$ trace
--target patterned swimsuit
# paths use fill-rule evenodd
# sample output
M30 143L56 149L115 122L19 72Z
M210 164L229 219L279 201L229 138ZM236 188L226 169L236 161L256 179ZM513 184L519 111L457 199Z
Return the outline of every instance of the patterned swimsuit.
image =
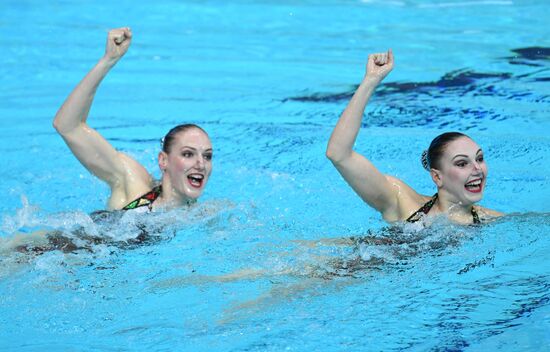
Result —
M423 216L427 215L435 203L438 197L438 196L437 192L434 196L419 209L408 218L407 217L406 222L414 223L415 222L419 221ZM473 223L476 224L480 224L481 222L478 214L474 207L472 207L471 212L471 214L473 218Z
M122 211L133 210L138 208L147 207L148 211L152 211L153 202L159 197L162 191L162 186L158 185L148 192L134 200L121 209Z

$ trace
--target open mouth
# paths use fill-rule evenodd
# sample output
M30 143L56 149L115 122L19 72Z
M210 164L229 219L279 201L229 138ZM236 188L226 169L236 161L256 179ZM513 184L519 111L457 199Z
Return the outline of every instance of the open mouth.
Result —
M476 179L465 184L465 189L470 192L474 193L478 193L482 191L482 179Z
M195 188L201 188L204 180L204 175L200 174L191 174L187 176L187 177L191 186Z

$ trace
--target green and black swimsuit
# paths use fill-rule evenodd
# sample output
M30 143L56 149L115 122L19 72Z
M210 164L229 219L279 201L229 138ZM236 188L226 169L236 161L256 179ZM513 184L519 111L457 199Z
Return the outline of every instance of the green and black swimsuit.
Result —
M437 192L434 196L419 209L408 218L407 217L406 222L408 222L413 223L418 221L423 217L427 215L435 203L438 198ZM473 218L473 223L476 224L480 224L481 222L478 214L474 207L472 207L471 212L471 214Z
M153 202L159 197L162 191L162 185L158 185L148 192L139 197L131 202L120 210L126 211L135 209L143 207L147 207L148 211L152 211Z

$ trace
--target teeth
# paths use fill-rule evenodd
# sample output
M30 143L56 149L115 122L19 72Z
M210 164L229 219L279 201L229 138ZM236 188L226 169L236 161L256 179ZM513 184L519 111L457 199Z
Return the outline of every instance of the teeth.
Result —
M204 175L198 174L191 174L193 175L188 175L188 178L191 184L192 185L196 187L200 187L202 184L204 177Z
M481 184L481 180L475 180L477 181L473 181L466 184L466 186L479 186Z

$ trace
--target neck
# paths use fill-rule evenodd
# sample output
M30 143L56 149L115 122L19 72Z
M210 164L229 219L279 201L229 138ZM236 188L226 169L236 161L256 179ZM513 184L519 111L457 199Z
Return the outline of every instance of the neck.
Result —
M155 202L153 204L154 208L169 209L177 208L178 207L190 205L195 203L197 201L196 200L189 198L182 199L178 199L174 197L168 197L164 195L164 191L163 190L163 195L159 196Z
M460 201L449 195L443 190L438 190L438 198L435 207L439 214L440 213L446 214L448 218L455 222L460 223L472 223L472 212L473 204L468 204L466 205Z
M170 182L163 178L162 183L162 192L154 203L154 207L157 208L170 209L193 204L196 202L196 199L191 198L177 191L172 187Z

